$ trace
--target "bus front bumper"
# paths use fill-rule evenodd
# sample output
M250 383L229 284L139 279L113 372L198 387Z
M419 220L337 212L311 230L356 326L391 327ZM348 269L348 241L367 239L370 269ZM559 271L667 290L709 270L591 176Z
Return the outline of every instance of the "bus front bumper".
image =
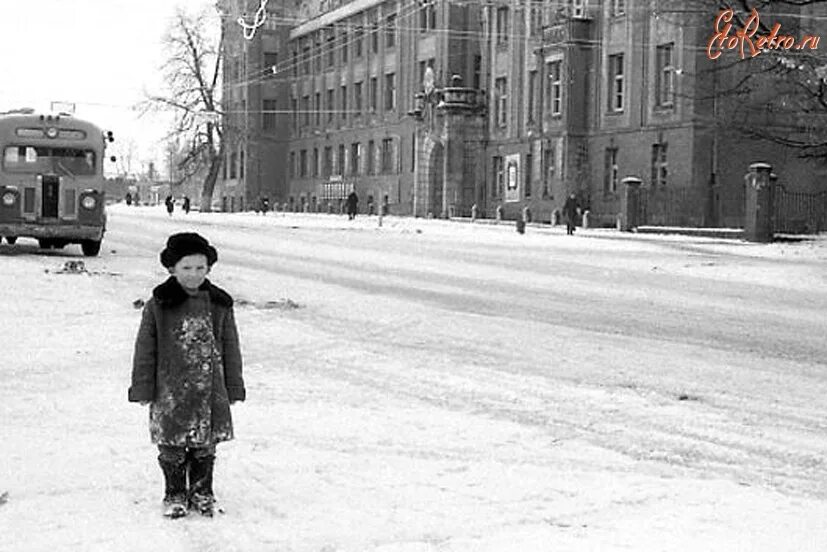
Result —
M39 239L58 239L70 242L78 242L86 240L101 241L105 230L102 226L64 224L47 224L26 222L12 224L0 223L0 236L9 237L29 237Z

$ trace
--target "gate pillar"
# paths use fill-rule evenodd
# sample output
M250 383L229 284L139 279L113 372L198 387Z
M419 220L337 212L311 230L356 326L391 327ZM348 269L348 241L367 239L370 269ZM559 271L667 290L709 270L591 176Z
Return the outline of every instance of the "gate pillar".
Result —
M749 172L744 176L745 186L745 220L744 237L747 241L758 242L771 242L773 238L773 226L772 222L773 208L773 194L771 174L772 166L766 163L753 163L749 168Z

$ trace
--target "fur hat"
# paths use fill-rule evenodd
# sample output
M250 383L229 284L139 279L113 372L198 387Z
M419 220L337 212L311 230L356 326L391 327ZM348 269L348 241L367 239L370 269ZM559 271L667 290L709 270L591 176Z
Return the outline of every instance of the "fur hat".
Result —
M172 234L168 239L166 247L160 254L160 261L163 266L167 268L172 268L182 258L189 255L198 254L202 254L206 256L208 265L211 266L217 261L217 251L204 237L196 233L190 232Z

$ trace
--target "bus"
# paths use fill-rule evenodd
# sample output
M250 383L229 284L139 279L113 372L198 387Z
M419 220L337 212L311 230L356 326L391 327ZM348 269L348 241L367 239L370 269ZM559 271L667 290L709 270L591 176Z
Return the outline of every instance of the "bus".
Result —
M31 108L0 113L0 239L4 238L8 244L14 245L19 237L35 238L42 249L54 248L59 249L71 243L79 243L84 256L98 256L106 227L105 196L103 166L107 141L113 141L111 132L105 133L92 123L66 113L52 114L37 114Z

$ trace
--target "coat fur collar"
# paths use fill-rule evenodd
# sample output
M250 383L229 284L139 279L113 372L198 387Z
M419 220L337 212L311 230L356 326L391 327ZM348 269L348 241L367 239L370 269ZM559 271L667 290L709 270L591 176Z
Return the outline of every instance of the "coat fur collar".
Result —
M165 308L170 308L182 304L190 296L172 275L166 281L154 288L152 293L153 297L160 307ZM213 284L207 279L198 289L208 292L211 302L228 308L233 306L233 299L228 293Z

